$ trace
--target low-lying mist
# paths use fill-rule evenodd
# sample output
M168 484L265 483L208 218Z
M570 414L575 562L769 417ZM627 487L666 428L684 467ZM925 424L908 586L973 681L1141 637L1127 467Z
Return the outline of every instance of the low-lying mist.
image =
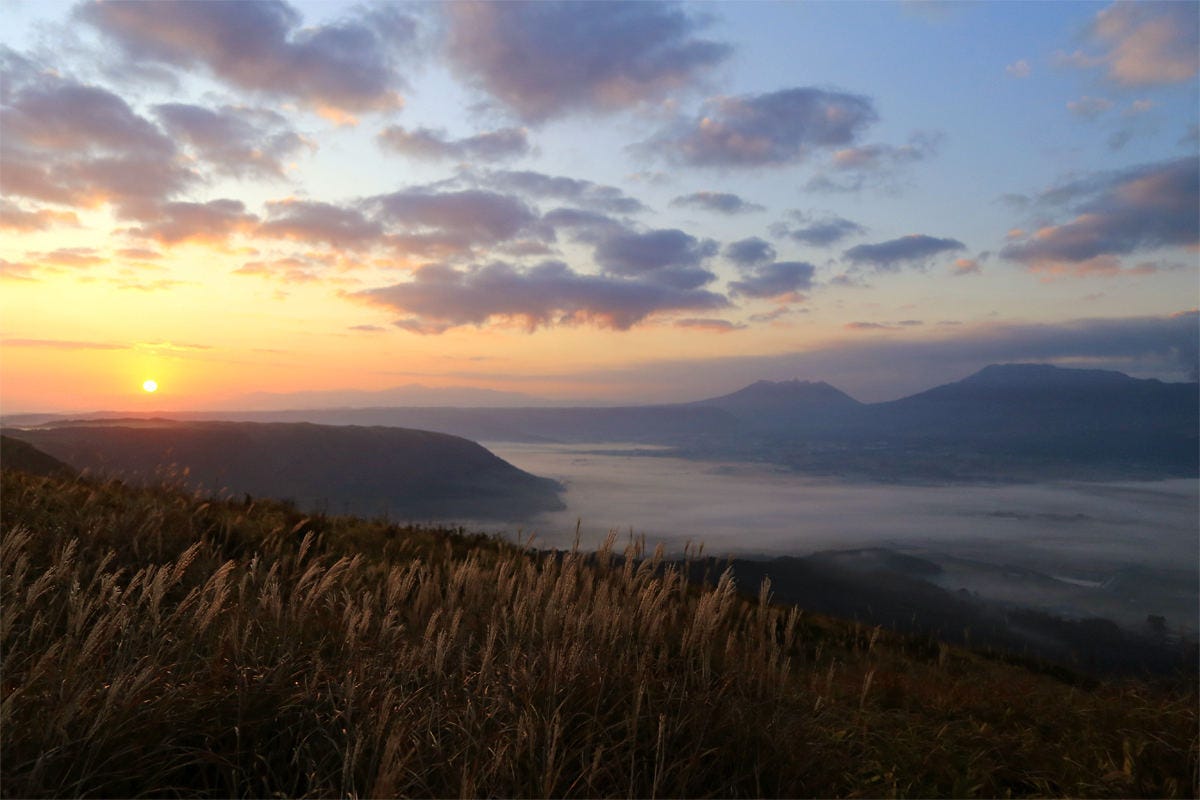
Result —
M1145 625L1148 615L1164 616L1171 629L1196 632L1200 553L1197 531L1198 486L1195 480L1115 483L1072 483L924 486L854 483L811 478L763 465L709 463L635 452L644 446L489 444L489 449L520 468L564 483L566 510L511 523L502 530L508 536L535 537L534 546L568 548L574 544L578 522L580 545L591 550L612 530L644 537L650 549L661 542L669 552L681 552L687 543L704 544L706 554L770 557L865 547L887 547L934 561L943 568L937 582L949 590L963 588L992 600L1040 608L1069 616L1103 616L1128 626Z

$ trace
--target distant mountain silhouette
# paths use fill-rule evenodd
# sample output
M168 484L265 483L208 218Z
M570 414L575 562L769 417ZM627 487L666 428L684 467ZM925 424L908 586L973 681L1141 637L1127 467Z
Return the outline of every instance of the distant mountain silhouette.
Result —
M855 408L863 405L845 393L827 383L796 380L777 382L761 380L730 394L689 404L720 408L736 413L740 412L787 411L795 409L820 410Z
M861 403L828 383L794 380L779 382L761 380L730 394L686 404L687 406L713 408L725 411L737 418L745 429L764 431L809 431L852 416L863 407Z
M300 423L175 422L166 420L63 423L45 429L13 430L8 432L74 467L140 482L159 481L166 478L207 490L290 499L306 510L388 516L401 520L493 518L522 519L540 511L562 509L557 482L525 473L473 442L445 434L397 428L317 425Z
M218 419L401 427L440 432L477 440L558 443L614 442L668 445L683 458L764 461L815 474L887 481L937 481L1155 478L1200 475L1200 449L1197 432L1200 415L1200 387L1195 383L1171 383L1133 378L1118 372L1061 368L1044 364L1001 364L989 366L966 378L891 402L863 404L827 383L795 380L780 382L760 381L727 395L674 405L556 408L473 408L417 407L319 409L276 412L195 412L178 416L191 420ZM9 419L10 423L33 425L34 419Z
M1136 379L1115 371L1065 369L1041 364L992 365L964 379L888 403L877 404L871 409L878 421L908 435L933 436L939 438L1012 436L1054 438L1102 435L1144 435L1195 436L1200 415L1200 390L1195 383L1166 383L1151 379Z
M1193 476L1200 472L1197 431L1200 414L1200 388L1194 383L1171 383L1133 378L1118 372L1070 369L1041 364L1003 364L989 366L961 380L890 402L861 404L828 384L793 381L778 383L760 381L731 394L690 404L725 409L739 419L738 435L685 444L681 453L695 458L735 458L780 463L808 473L889 481L1038 480L1052 478L1106 479Z

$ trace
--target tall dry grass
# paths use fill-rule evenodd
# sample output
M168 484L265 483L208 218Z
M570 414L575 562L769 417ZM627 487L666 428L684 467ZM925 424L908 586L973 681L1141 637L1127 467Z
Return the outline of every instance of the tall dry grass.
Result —
M172 490L136 490L113 483L66 482L5 473L0 546L0 791L7 797L259 796L413 796L632 797L1039 794L1180 796L1196 793L1196 695L1131 684L1082 689L957 650L921 654L903 639L773 606L766 585L756 599L742 597L726 574L712 585L690 585L686 570L631 545L618 555L613 537L596 554L531 552L494 540L343 518L305 518L285 504L205 500Z

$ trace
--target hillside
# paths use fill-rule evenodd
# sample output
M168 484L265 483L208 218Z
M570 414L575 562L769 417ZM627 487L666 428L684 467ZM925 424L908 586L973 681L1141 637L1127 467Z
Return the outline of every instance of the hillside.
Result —
M76 475L77 471L61 461L39 450L25 441L8 436L0 435L0 466L7 469L18 470L35 475L69 477Z
M290 499L303 509L382 515L400 519L521 517L560 508L557 483L519 470L472 441L444 434L395 428L276 423L184 422L165 420L110 420L60 424L42 429L12 430L7 432L77 469L142 482L156 482L169 478L206 491Z
M1 657L0 794L7 797L96 796L640 796L1018 796L1171 797L1195 795L1197 707L1194 674L1181 686L1084 680L1063 670L1027 668L1004 659L800 612L770 602L770 587L737 587L727 575L714 585L634 548L619 556L607 545L597 554L527 552L501 541L346 517L306 516L276 501L204 501L174 490L38 477L4 469L0 541Z

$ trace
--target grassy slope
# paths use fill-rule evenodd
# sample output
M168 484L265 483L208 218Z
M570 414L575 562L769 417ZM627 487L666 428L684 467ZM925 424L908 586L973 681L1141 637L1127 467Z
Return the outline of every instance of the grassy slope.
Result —
M727 580L714 589L690 585L678 571L602 552L597 558L529 553L495 540L350 518L305 517L284 504L207 501L181 492L3 472L0 608L0 794L7 796L396 796L994 796L1013 795L1194 796L1197 790L1197 699L1195 689L1071 682L956 649L935 646L742 598Z

